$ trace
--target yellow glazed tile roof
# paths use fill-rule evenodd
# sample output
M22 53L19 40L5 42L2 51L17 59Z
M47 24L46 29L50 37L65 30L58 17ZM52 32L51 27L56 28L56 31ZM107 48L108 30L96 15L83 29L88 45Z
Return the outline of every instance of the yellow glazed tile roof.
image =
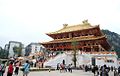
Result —
M75 31L87 29L94 28L96 26L91 26L90 22L89 24L88 21L89 20L85 20L81 23L83 24L71 25L73 26L68 26L68 24L63 24L63 28L57 31L48 33L46 34L54 34L68 32Z

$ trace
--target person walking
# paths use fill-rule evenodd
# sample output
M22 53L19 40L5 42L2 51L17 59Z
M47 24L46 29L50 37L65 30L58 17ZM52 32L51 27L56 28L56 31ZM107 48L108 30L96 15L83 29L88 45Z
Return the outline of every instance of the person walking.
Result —
M61 69L60 68L60 63L57 63L57 70Z
M7 76L12 76L13 74L13 70L14 70L13 66L13 62L10 62L8 69Z
M62 62L60 65L60 72L64 71L64 66Z
M114 76L118 76L118 73L116 68L114 71Z
M69 64L68 67L68 71L72 73L72 64Z
M108 75L109 71L109 70L106 65L104 65L101 67L101 71L100 76L109 76L109 73Z
M0 76L2 76L2 65L0 63Z
M94 66L93 65L92 72L94 75L95 76L96 71L96 67Z
M6 66L4 61L3 60L1 65L2 67L2 76L3 76L6 68Z
M17 74L18 76L19 70L20 62L18 60L15 64L15 72L14 70L16 76Z
M28 60L27 60L23 67L24 68L23 75L24 76L28 76L30 68L30 65Z
M118 75L120 76L120 65L118 68Z

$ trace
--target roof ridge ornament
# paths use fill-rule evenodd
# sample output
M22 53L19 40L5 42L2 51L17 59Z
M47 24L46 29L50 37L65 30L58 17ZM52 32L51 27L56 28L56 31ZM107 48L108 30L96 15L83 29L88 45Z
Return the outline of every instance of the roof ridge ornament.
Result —
M68 25L69 24L63 24L63 28L66 28Z
M82 20L83 25L90 25L90 23L88 23L88 20L84 20L83 22Z

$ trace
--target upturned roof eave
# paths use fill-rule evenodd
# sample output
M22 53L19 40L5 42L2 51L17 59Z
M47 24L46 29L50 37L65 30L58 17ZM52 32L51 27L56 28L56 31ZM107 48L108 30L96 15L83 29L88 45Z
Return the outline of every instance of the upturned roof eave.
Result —
M105 38L105 36L99 36L101 37L91 38L82 38L84 39L76 38L67 39L63 40L59 39L59 41L57 41L53 40L48 42L44 42L41 44L46 44L59 43L67 42L78 41L86 41L91 40L95 40L103 38Z
M89 28L77 30L72 30L61 32L59 32L59 30L54 32L44 33L49 36L52 35L64 33L66 33L78 31L88 30L99 27L99 25L95 25L97 26L93 26ZM61 30L64 28L60 29Z

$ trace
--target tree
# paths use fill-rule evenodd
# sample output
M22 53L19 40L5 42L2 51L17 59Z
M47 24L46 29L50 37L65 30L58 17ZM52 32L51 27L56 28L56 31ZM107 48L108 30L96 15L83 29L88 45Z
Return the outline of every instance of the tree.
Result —
M26 47L25 52L25 56L29 56L31 52L31 47Z
M72 60L74 64L75 69L76 68L76 64L77 58L76 59L77 51L77 46L79 44L75 41L72 42L73 55L73 59Z
M8 53L10 53L6 50L2 49L0 51L0 58L4 59L8 58Z
M2 48L0 51L0 58L3 58L4 56L4 50Z
M20 46L21 47L14 46L13 49L15 56L17 55L18 57L21 56L22 52L22 47Z
M9 52L8 50L4 50L4 57L5 59L8 58Z

